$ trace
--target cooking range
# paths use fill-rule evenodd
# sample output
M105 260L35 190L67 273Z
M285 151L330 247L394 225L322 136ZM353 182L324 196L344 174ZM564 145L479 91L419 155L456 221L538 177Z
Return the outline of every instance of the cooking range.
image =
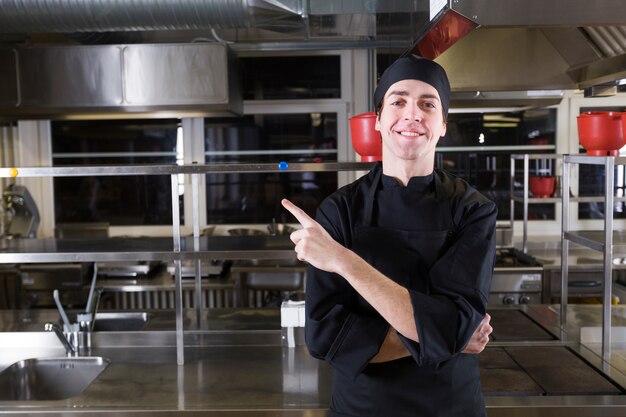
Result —
M494 270L489 297L489 304L538 304L542 302L542 275L543 269L540 263L533 257L515 248L508 248L504 247L496 249L496 257Z

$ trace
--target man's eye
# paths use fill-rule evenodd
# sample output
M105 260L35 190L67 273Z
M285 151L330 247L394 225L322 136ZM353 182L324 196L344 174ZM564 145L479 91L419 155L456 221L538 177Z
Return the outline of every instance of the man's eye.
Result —
M430 102L427 102L423 103L423 105L424 107L433 109L437 107L436 106L434 103Z

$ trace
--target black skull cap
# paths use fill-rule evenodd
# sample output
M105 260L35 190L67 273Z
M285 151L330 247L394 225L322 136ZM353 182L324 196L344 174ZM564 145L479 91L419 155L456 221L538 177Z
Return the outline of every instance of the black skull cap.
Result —
M451 89L447 75L444 69L437 63L428 59L409 55L398 59L387 68L382 75L376 88L374 94L374 100L375 108L378 109L388 89L396 82L409 79L422 81L432 86L437 90L442 104L444 115L447 118L449 108Z

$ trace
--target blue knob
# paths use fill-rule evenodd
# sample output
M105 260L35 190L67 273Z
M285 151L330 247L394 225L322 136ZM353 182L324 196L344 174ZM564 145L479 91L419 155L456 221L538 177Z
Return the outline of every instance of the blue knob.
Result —
M280 161L278 165L279 170L283 171L288 169L288 163L284 161Z

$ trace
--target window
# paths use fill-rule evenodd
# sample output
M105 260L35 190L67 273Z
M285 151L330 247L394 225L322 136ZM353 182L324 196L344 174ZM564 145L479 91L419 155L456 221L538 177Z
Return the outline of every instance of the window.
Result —
M52 166L77 166L141 164L179 164L195 161L210 163L231 163L326 162L350 159L352 155L347 136L347 104L353 92L340 82L350 75L354 54L364 61L364 54L359 51L321 51L298 55L286 52L270 56L264 52L248 52L237 58L243 71L244 116L228 118L61 121L52 121ZM313 216L322 199L349 180L348 172L322 173L250 174L206 174L205 185L199 192L199 203L201 228L207 224L245 224L294 221L280 205L280 198L288 197ZM127 226L171 226L171 183L169 175L159 176L119 176L86 178L76 177L54 178L55 223L108 223L112 226L121 226L114 233L137 233ZM188 176L184 175L179 182L179 201L182 227L188 232L192 210ZM161 233L161 228L147 228L139 232L148 234Z
M296 162L328 162L337 160L337 115L333 113L297 113L299 114L250 115L236 119L205 119L205 163L234 163L257 162L263 163ZM337 189L337 174L333 172L316 173L271 174L206 174L207 223L213 224L230 223L255 223L288 222L287 213L279 203L282 198L289 198L312 216L323 198Z
M252 57L240 59L244 86L244 99L249 100L304 99L316 99L341 98L340 76L341 74L340 55L318 55L316 56L289 56L267 57Z
M555 153L556 109L534 109L534 110L481 113L449 113L446 136L441 139L437 148L436 165L463 178L476 187L482 193L498 205L498 220L510 220L510 154L529 153ZM555 220L555 204L534 204L529 207L529 219ZM541 160L532 163L530 175L556 175L553 165ZM517 164L515 176L515 184L518 189L522 187L523 173L521 164ZM516 203L515 208L515 218L521 220L523 207Z
M60 121L52 122L52 150L53 166L133 165L146 164L175 164L182 161L182 131L179 119L164 119L160 120L116 120ZM112 225L162 225L171 224L171 183L169 176L109 176L87 177L54 177L55 223L80 223L103 222Z

